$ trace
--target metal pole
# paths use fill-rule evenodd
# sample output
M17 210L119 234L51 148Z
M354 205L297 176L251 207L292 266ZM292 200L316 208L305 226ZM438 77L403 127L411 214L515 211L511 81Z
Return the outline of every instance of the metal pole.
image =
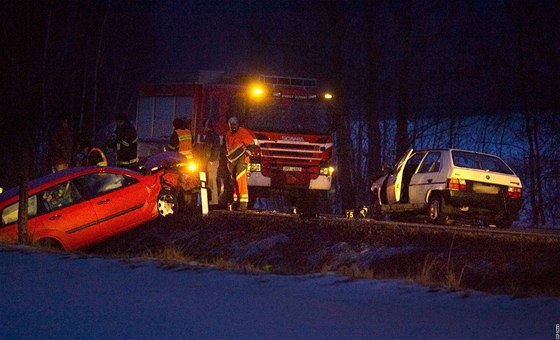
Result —
M208 190L206 186L206 173L202 171L199 173L199 177L201 182L200 194L201 204L202 216L207 216L209 211L208 198Z

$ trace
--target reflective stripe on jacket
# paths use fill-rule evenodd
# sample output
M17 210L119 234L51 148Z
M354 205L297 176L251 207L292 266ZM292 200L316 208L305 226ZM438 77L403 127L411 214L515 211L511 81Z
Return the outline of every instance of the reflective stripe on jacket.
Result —
M227 132L225 137L226 141L227 157L230 162L232 162L237 159L244 154L246 150L249 145L256 145L255 140L256 138L252 132L248 129L240 126L238 131L234 133L230 131Z
M192 159L193 158L192 151L192 134L190 130L186 129L178 129L174 130L176 131L178 139L178 152L186 156L188 160Z
M101 149L96 147L92 147L89 151L87 155L87 165L107 166L108 164L107 158ZM90 163L94 163L95 161L95 165Z
M115 139L117 155L117 164L132 164L138 161L137 146L138 138L136 130L133 126L130 123L117 127L115 134Z

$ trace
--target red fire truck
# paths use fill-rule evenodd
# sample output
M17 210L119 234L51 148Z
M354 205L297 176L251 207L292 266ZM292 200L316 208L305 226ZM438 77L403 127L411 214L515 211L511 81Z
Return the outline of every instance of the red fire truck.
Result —
M333 156L333 117L329 108L332 96L319 90L316 79L265 75L240 75L228 78L221 72L198 72L188 81L148 84L140 86L136 123L139 139L139 152L142 157L162 150L172 132L172 119L179 118L191 121L191 129L196 142L202 141L202 124L205 119L216 121L216 129L222 140L227 130L227 119L233 116L238 117L242 125L252 130L256 137L257 151L250 160L248 167L248 182L250 193L250 207L259 198L278 196L293 198L286 205L292 207L305 202L309 204L325 198L331 189L334 169ZM229 179L223 158L220 174L220 201L226 203L230 194ZM299 203L293 202L294 197Z

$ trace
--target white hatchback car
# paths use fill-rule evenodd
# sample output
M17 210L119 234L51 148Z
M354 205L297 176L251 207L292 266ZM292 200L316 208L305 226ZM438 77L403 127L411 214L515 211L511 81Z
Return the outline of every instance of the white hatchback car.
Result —
M521 205L522 185L520 179L503 160L496 156L464 150L450 149L416 150L411 149L399 161L394 168L374 182L371 187L373 193L371 210L373 218L380 218L386 215L397 216L401 214L425 216L433 224L445 224L455 219L483 221L501 228L509 228L517 218Z

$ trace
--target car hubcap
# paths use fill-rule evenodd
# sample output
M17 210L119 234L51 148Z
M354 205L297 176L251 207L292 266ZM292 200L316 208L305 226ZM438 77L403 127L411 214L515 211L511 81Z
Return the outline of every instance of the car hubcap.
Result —
M174 214L174 210L175 204L173 196L169 194L166 194L159 197L158 202L158 211L160 215L165 217L166 216L172 215Z

